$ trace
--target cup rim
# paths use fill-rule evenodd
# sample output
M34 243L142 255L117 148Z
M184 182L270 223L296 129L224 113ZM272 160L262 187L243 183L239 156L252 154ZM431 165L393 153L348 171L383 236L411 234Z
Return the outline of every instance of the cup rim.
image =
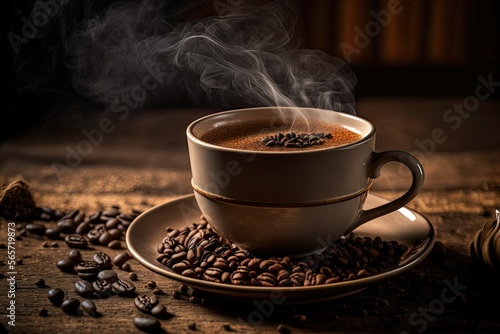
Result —
M265 154L312 154L316 152L322 152L332 150L343 150L352 148L361 145L369 140L375 134L376 130L375 126L369 121L358 116L344 113L332 110L318 108L304 107L270 106L265 107L256 107L235 109L212 113L197 119L188 125L186 132L188 139L197 144L208 148L237 153ZM354 142L337 146L321 148L316 148L312 150L284 151L264 151L248 149L233 148L212 144L205 141L196 136L193 131L196 125L208 119L234 113L255 110L277 109L278 108L294 108L318 110L323 110L339 114L343 117L354 119L365 123L370 126L370 131L360 139Z

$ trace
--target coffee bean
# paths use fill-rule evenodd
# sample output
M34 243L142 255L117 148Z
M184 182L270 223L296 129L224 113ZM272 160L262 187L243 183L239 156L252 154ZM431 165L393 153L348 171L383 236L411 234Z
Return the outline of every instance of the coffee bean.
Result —
M77 234L83 235L87 233L91 230L91 226L90 223L86 222L82 222L76 227L75 232Z
M131 271L131 265L128 263L124 263L121 267L122 270L130 272L128 271Z
M120 214L118 210L118 209L113 208L111 209L110 209L102 211L101 215L107 217L115 217Z
M279 324L277 327L278 332L281 334L287 334L291 333L291 329L285 325L283 324Z
M70 298L66 299L62 302L60 307L65 313L69 314L74 315L78 314L78 312L80 304L79 300L75 298Z
M61 271L65 272L70 273L74 272L74 265L72 261L70 259L66 258L58 261L57 261L56 265Z
M83 280L79 280L75 282L74 287L75 292L79 295L86 298L91 296L94 294L94 290L93 285L89 281Z
M113 294L112 289L112 283L106 280L100 279L98 279L92 283L92 286L93 290L99 298L105 298L109 297Z
M45 234L48 238L52 240L56 240L60 238L60 229L57 227L53 227L55 228L48 228L45 230Z
M188 286L184 284L180 284L182 285L179 285L177 291L183 295L187 295L188 291Z
M95 281L100 270L100 268L99 264L93 261L81 261L76 267L77 272L79 277L82 279L90 281Z
M103 270L99 272L96 279L108 281L110 283L114 283L118 278L118 274L113 270Z
M134 300L134 305L141 311L146 313L150 313L152 308L158 304L158 300L156 297L152 296L150 297L146 295L138 295Z
M112 284L112 288L113 292L114 292L120 296L126 297L134 295L136 288L134 284L129 281L121 279L119 279Z
M87 237L91 243L95 245L99 244L99 239L101 235L105 232L104 228L101 227L99 228L94 227L94 228L87 232Z
M78 265L82 260L82 256L79 250L73 249L68 254L68 259L70 259L74 265Z
M112 238L109 232L107 230L100 235L98 240L99 244L104 245L108 244L111 240L112 242Z
M73 219L67 218L68 219L63 219L57 222L57 227L60 229L61 233L67 234L71 234L75 233L75 232L77 225Z
M88 299L84 299L81 303L80 306L83 311L89 315L89 316L94 317L98 316L97 308L94 302Z
M43 279L39 279L35 282L35 286L39 287L40 288L46 287L45 286L45 280Z
M64 299L64 295L65 297L64 291L58 288L53 288L48 291L48 298L51 303L59 307Z
M25 228L29 233L37 235L44 235L46 231L46 227L44 225L35 223L30 223L26 224Z
M182 297L181 293L177 290L174 290L172 294L174 299L181 299Z
M86 239L84 237L77 234L70 234L65 237L65 241L68 246L72 248L83 249L87 248L88 243Z
M121 247L121 242L118 240L114 240L110 242L107 245L108 248L113 249L120 249Z
M130 272L128 276L130 280L135 281L139 278L138 277L136 273L134 272Z
M123 252L116 255L113 260L113 264L120 268L125 263L130 259L130 255L126 252Z
M90 224L92 224L96 225L103 222L100 217L101 215L101 211L98 211L88 216L87 222Z
M48 316L48 312L47 309L42 308L41 310L40 308L38 315L41 316L45 317Z
M118 219L114 218L109 220L105 223L105 228L108 230L112 229L116 229L121 222Z
M99 269L102 270L110 269L112 266L112 261L108 254L107 254L103 252L99 252L93 255L93 261L99 265Z
M171 314L167 312L167 309L165 305L159 303L153 307L150 312L151 314L157 318L161 319L165 319L172 315Z
M80 211L81 210L75 209L77 210L73 210L66 214L61 218L61 220L66 219L72 219L76 217L76 215L78 215Z
M161 327L159 320L153 317L146 315L139 315L141 316L136 316L133 320L134 325L139 329L145 332L157 332Z

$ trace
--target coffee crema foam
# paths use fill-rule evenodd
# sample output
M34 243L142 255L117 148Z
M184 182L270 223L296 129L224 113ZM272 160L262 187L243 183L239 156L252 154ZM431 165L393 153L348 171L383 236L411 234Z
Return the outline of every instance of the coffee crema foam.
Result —
M264 122L260 121L238 124L234 124L216 127L199 136L200 139L211 144L218 146L236 149L259 151L297 151L314 150L339 146L355 142L362 138L360 134L340 125L336 125L320 122L313 122L309 125L305 124L301 125L294 125L293 129L290 129L290 125L283 125L273 126L272 129ZM279 133L285 134L290 132L311 134L312 133L331 133L333 138L327 139L322 139L322 144L299 148L295 147L284 147L280 146L268 147L260 141L267 136L273 136Z

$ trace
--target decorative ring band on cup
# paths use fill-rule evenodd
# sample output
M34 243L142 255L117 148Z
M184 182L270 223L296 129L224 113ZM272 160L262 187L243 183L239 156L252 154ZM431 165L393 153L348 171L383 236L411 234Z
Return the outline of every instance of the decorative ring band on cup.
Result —
M306 207L326 205L346 201L359 196L368 192L373 184L373 180L369 180L365 187L354 193L321 201L300 203L271 203L255 202L243 201L235 199L229 198L204 191L200 188L191 180L192 189L203 196L213 200L239 205L259 207L290 208Z

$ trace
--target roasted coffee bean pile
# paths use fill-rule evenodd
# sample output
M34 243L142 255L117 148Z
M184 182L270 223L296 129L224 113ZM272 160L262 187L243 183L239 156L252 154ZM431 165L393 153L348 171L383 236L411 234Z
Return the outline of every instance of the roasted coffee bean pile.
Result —
M72 211L66 214L60 211L47 207L37 207L31 214L30 219L38 222L28 222L18 223L18 230L23 234L29 233L31 235L38 237L45 237L51 240L64 240L67 245L72 248L85 249L89 244L106 246L111 249L122 249L122 239L127 229L132 222L141 212L133 209L131 213L122 213L119 206L116 205L106 210L100 210L88 215L78 209ZM41 221L56 221L56 226L47 228ZM50 246L47 242L45 246Z
M261 141L261 143L269 147L291 147L301 148L308 147L316 145L321 145L325 139L329 139L333 138L332 133L316 133L314 132L310 134L302 133L297 133L291 132L286 134L280 133L269 136L264 137Z
M301 259L293 260L288 257L277 257L263 258L255 257L250 253L237 247L215 233L203 216L199 224L193 224L181 230L167 228L167 235L157 247L158 254L157 261L181 275L213 282L240 285L272 287L308 286L334 283L366 277L377 274L398 263L401 257L408 249L406 245L393 241L385 241L380 238L357 237L353 234L339 240L320 254L311 255Z

